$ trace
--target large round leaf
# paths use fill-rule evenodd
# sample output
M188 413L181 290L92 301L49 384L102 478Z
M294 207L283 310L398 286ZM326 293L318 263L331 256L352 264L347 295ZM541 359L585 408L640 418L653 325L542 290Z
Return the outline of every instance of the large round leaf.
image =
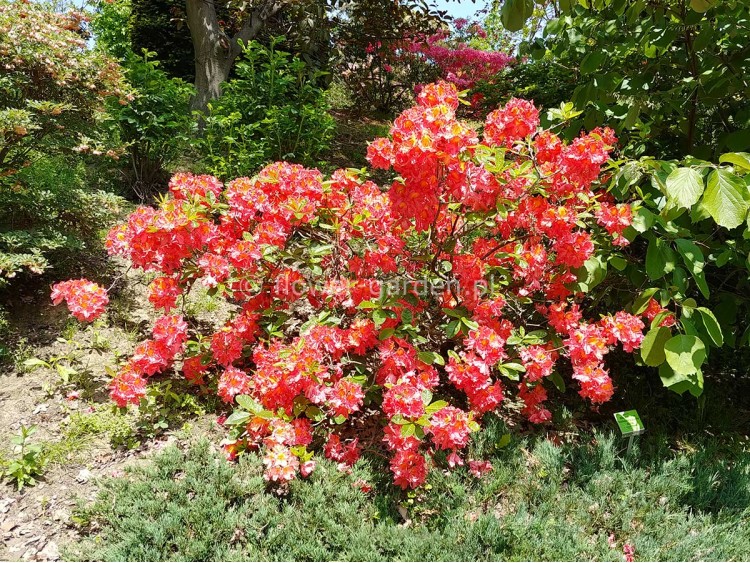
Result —
M500 18L503 25L507 30L513 32L520 31L523 27L526 21L533 13L533 9L534 5L532 0L505 0L500 11Z
M699 370L696 374L685 375L675 373L669 365L665 363L659 367L659 375L664 386L676 393L682 395L685 391L689 391L693 396L698 397L702 394L704 383L702 372Z
M664 345L664 352L668 365L678 374L689 375L697 373L706 358L706 351L704 343L698 337L691 335L678 335L668 340Z

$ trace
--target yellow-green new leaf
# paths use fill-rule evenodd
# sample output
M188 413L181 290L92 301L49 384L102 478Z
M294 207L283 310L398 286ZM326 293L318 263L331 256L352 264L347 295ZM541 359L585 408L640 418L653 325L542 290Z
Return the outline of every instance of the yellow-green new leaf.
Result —
M725 153L720 156L720 163L729 163L737 167L742 168L746 170L750 170L750 153L740 152L735 153Z

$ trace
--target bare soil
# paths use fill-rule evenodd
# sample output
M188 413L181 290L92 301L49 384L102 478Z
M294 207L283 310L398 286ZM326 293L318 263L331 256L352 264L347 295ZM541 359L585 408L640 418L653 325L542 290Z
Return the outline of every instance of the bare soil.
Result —
M94 500L101 478L120 476L127 465L141 462L171 443L182 443L215 430L214 416L193 417L188 426L170 429L132 449L112 446L106 433L94 432L71 438L66 432L73 418L98 412L107 414L111 409L107 389L110 378L106 370L131 352L137 342L145 337L155 316L145 297L146 280L140 275L120 268L121 280L117 283L107 320L83 327L72 323L65 306L51 307L48 287L30 288L12 300L13 308L8 311L12 325L8 345L14 357L0 366L0 457L7 460L14 455L11 438L19 433L22 426L38 428L30 441L44 444L56 452L35 485L18 490L14 482L0 479L0 560L43 561L59 560L65 545L78 537L74 516L76 505ZM76 369L66 384L55 367L24 368L24 361L36 358L49 362L61 357L58 364Z

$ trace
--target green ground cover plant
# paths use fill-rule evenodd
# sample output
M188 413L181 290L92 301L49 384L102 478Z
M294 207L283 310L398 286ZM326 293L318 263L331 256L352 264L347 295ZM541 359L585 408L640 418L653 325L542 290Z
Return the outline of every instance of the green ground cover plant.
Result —
M203 442L184 452L174 448L157 457L151 465L129 471L125 478L107 481L97 501L76 514L76 521L89 535L69 550L69 557L79 560L483 560L623 560L631 547L638 560L727 560L744 558L750 548L750 538L736 531L750 523L750 455L741 442L731 447L706 438L678 447L662 434L644 438L643 449L626 458L622 442L609 432L580 436L576 442L558 446L542 437L506 440L507 428L495 419L477 440L477 447L491 454L494 470L479 481L465 471L448 475L436 470L430 479L431 487L405 498L382 484L386 469L376 458L358 462L349 475L337 471L334 465L325 461L309 481L294 481L287 497L281 499L266 490L260 458L252 454L232 468Z

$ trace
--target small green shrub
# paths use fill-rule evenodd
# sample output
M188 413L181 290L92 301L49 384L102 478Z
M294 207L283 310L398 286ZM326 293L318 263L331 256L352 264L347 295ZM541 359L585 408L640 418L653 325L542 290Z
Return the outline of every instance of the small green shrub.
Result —
M334 129L334 122L329 113L324 89L317 84L320 72L312 72L304 61L275 47L283 38L274 38L268 48L254 41L246 46L244 56L236 65L236 77L224 85L222 97L210 104L209 114L202 122L202 133L196 145L200 160L196 167L224 179L251 175L259 170L263 165L273 161L286 160L313 166L327 148Z
M0 465L0 474L16 484L19 490L28 485L35 485L37 479L43 472L46 465L46 461L41 444L31 442L30 438L37 430L36 426L28 427L21 425L20 433L9 440L13 447L12 455Z
M543 109L558 108L561 103L569 100L577 84L576 74L546 58L541 60L531 60L519 62L505 68L491 81L480 82L473 90L483 96L482 104L486 107L493 108L499 105L506 103L509 98L516 97L533 100L536 106ZM580 126L571 136L576 136L580 130Z
M415 85L436 81L438 75L433 67L411 51L413 41L433 35L444 23L439 14L418 2L394 2L390 0L369 0L365 2L342 3L341 8L331 19L332 27L333 55L336 62L336 78L344 84L357 112L374 113L383 116L393 116L413 103L415 96Z
M158 62L152 59L153 53L145 53L140 57L131 53L124 62L126 78L134 90L134 98L128 105L110 104L109 114L118 127L114 132L127 147L128 163L124 170L127 184L138 199L145 200L166 187L170 175L169 169L173 167L189 144L193 120L188 109L188 104L194 88L179 78L171 78L158 67Z

